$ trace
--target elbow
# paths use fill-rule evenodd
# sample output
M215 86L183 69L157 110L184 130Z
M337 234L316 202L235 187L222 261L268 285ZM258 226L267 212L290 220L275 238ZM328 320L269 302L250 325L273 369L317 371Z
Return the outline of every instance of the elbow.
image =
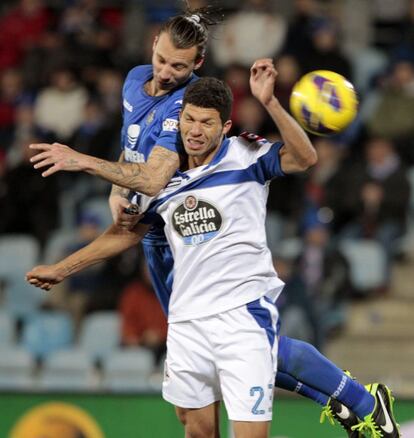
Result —
M152 197L156 196L164 187L163 186L155 185L144 187L138 185L130 188L132 190L139 193L143 194L147 196Z
M148 196L153 197L157 195L164 187L160 187L157 185L158 186L149 187L146 192L145 194Z
M308 155L305 160L305 164L306 168L305 170L310 168L317 164L318 158L316 150L312 148L312 150L310 150Z
M296 158L296 162L295 171L298 172L302 172L306 171L317 163L317 155L315 150L311 151L307 154L299 158L299 157Z

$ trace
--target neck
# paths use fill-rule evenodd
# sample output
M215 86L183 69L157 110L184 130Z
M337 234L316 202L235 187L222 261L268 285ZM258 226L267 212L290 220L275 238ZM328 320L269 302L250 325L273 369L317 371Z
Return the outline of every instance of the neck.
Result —
M151 80L145 83L144 88L146 93L150 96L156 97L161 96L166 94L171 90L166 90L158 89L154 80L155 79L151 79Z

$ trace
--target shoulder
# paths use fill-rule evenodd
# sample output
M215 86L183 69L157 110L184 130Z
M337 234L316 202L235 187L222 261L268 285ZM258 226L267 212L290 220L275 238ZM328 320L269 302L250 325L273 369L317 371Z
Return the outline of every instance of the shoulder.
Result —
M132 68L128 73L125 82L126 83L130 81L146 81L152 74L152 66L150 65L140 65Z
M268 152L269 150L275 143L274 143L259 135L245 131L238 136L234 138L233 144L238 148L245 151L246 154L255 155L262 155Z

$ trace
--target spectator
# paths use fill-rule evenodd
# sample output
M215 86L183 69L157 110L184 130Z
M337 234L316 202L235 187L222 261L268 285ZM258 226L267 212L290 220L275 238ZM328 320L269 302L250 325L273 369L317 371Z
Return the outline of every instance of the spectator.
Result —
M57 141L65 143L69 141L70 137L78 129L82 122L82 116L84 107L87 101L88 95L85 89L77 80L74 71L68 67L59 67L51 75L51 84L40 92L35 102L35 120L36 124L46 138L51 142Z
M348 193L349 223L344 228L341 234L342 237L360 237L376 239L381 243L388 257L388 272L390 269L390 265L395 247L395 241L405 233L410 193L410 188L405 169L396 151L392 142L383 138L372 138L365 144L365 162L361 165L353 167L352 178L348 180L348 185L346 189ZM344 203L345 193L340 197Z
M297 262L299 271L304 282L309 299L312 303L313 314L309 315L309 320L315 314L318 323L313 325L315 333L315 345L323 346L327 336L334 331L342 327L345 322L345 304L352 295L349 265L336 246L327 225L323 223L313 211L306 220L303 237L304 246L301 254Z
M16 113L18 105L23 104L26 100L30 102L30 98L23 88L23 84L21 72L15 69L8 69L0 73L0 148L7 150L9 149L13 142L14 131L16 122Z
M38 239L41 245L44 245L50 233L58 224L58 193L56 179L48 179L42 178L38 171L34 169L30 159L35 152L28 148L29 143L38 142L38 138L30 137L27 143L22 143L21 148L21 155L22 161L15 167L7 171L5 178L7 193L7 204L9 211L8 219L4 232L13 233L24 233L31 234Z
M298 58L301 63L302 69L304 73L319 69L326 70L332 70L344 76L352 81L352 74L350 62L340 48L339 41L339 32L334 22L323 18L313 21L311 31L311 47L309 51L305 56Z
M28 50L36 46L52 20L51 14L44 5L42 0L20 0L18 5L0 19L0 26L1 30L0 37L0 71L7 68L19 66L23 60Z
M277 14L272 11L268 1L264 0L245 0L242 9L229 17L225 25L221 27L216 37L211 40L212 52L215 63L220 67L224 68L233 64L238 64L249 68L256 59L267 57L274 57L280 50L284 42L287 25L283 17Z
M163 313L153 290L146 265L142 262L141 276L126 286L120 299L119 306L119 310L121 314L122 326L122 344L125 346L141 346L150 350L154 353L157 363L165 352L166 347L167 327L166 317Z
M412 122L412 115L414 111L414 64L409 61L403 60L399 60L393 66L390 75L385 78L383 88L378 93L377 104L368 116L367 123L368 130L370 135L384 137L394 141L403 142L414 135L414 125Z

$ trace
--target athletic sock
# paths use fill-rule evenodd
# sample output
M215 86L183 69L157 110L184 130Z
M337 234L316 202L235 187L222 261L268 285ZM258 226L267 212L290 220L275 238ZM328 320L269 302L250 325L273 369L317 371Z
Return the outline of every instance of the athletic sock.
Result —
M295 392L301 395L314 401L323 406L327 404L329 397L322 393L300 382L292 376L283 372L278 371L276 375L276 379L275 383L277 387L287 390L291 392Z
M289 375L306 385L325 394L329 397L336 399L350 409L361 419L373 411L375 404L375 399L362 385L348 376L339 368L320 353L315 347L305 342L289 338L282 335L279 339L278 362L278 371Z

